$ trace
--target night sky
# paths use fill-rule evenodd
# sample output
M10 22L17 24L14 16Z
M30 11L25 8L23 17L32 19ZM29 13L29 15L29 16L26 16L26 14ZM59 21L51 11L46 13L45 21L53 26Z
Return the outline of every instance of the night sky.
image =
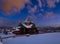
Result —
M30 20L36 24L38 26L42 27L47 26L51 26L56 27L60 26L60 0L0 0L0 26L16 26L20 23L18 22L24 22L26 18L30 17Z

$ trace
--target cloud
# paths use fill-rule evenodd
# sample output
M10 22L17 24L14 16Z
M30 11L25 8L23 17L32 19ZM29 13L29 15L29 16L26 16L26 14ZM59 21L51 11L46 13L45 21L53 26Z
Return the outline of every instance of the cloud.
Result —
M14 13L19 12L23 7L24 9L25 4L30 2L28 1L30 0L2 0L2 5L1 3L2 7L2 8L4 12L3 11L4 15L9 15L9 16L13 14L11 13Z
M38 2L39 7L42 8L43 4L42 4L41 0L37 0Z
M17 10L17 8L13 8L9 11L4 11L2 12L4 16L11 16L18 15L20 11Z
M47 5L49 8L53 8L56 6L55 3L59 3L60 2L60 0L46 0L46 2L45 3L42 3L42 1L41 0L37 0L38 1L38 4L41 9L44 6L45 3L47 3ZM45 1L45 0L44 0Z
M60 2L60 0L53 0L58 3Z
M49 8L53 8L56 7L55 3L59 3L60 1L60 0L46 0L47 2L47 4Z
M20 22L20 20L14 20L12 21L8 19L1 17L0 18L0 27L5 26L9 26L7 27L12 26L17 26Z
M52 12L45 12L47 13L43 16L46 18L53 18L57 15Z
M55 5L55 0L46 0L48 5L48 7L53 8L57 5Z
M41 8L45 6L45 3L47 3L47 5L49 8L54 8L56 5L55 5L56 2L59 2L59 0L46 0L46 2L45 3L42 3L42 1L41 0L37 0L38 1L38 5ZM45 1L45 0L44 1Z
M40 17L40 16L43 17L43 15L41 13L37 15Z
M32 19L36 19L37 18L34 14L37 10L37 5L36 5L32 8L31 6L28 11L30 15L31 20Z
M35 13L37 10L37 5L33 6L35 7L30 7L28 11L30 14L33 13Z
M9 11L13 5L14 6L18 8L18 9L22 9L24 6L24 4L29 2L29 0L3 0L2 2L5 4L2 4L2 8L7 11Z
M4 18L0 17L0 26L7 26L9 24L9 20Z

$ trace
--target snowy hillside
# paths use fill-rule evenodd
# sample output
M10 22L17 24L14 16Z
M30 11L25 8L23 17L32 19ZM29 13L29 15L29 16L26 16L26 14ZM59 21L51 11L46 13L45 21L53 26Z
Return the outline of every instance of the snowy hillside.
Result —
M5 39L3 40L3 44L60 44L60 32L56 33L48 33L44 34L32 35L28 37L25 36L13 38Z

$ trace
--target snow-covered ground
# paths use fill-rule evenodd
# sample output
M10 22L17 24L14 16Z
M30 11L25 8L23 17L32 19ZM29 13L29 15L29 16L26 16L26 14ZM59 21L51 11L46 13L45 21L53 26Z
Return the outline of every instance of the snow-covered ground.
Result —
M0 44L3 44L1 41Z
M44 34L32 35L28 37L26 36L17 37L15 38L3 39L3 44L60 44L60 32L55 32L57 33L48 33Z

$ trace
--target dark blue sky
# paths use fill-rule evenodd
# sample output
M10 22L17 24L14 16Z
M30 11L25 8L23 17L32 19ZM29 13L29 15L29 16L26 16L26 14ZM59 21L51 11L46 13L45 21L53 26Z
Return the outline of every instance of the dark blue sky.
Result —
M57 1L53 3L50 2L46 0L40 0L40 2L36 0L30 0L30 3L25 3L23 8L18 11L15 11L15 9L17 10L19 8L15 7L15 6L11 7L11 10L9 12L4 11L3 8L2 8L3 6L2 5L3 5L2 1L0 1L0 16L1 18L0 18L0 25L1 23L3 24L4 23L4 20L5 22L9 22L8 24L10 25L15 25L16 24L17 25L18 21L21 21L21 22L25 21L25 19L29 16L31 17L31 21L33 21L34 23L36 23L37 26L60 26L60 0L58 2ZM48 4L47 2L49 2ZM7 21L5 21L6 19ZM53 1L52 1L53 2ZM3 23L2 23L3 22Z

